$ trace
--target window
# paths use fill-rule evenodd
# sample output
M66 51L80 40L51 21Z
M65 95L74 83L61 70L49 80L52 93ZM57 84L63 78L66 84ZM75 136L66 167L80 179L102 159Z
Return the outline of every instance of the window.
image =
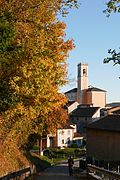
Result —
M68 130L68 135L70 135L70 130Z
M59 131L59 134L61 134L61 131Z
M86 75L87 74L86 69L83 69L83 75Z
M79 117L76 117L77 122L79 119Z
M68 136L67 141L69 145L70 143L70 138Z
M64 139L62 139L62 144L64 144Z

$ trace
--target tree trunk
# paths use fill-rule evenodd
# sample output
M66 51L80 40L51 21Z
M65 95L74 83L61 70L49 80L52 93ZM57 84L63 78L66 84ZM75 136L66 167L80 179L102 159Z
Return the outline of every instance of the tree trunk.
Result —
M39 141L39 155L43 155L42 152L42 136L40 136Z

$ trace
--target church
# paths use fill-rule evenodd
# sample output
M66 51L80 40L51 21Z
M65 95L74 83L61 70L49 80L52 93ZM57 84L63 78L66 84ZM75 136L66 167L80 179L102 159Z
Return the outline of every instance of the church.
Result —
M84 105L90 105L94 107L104 108L106 104L106 91L98 88L97 87L93 87L88 85L88 64L86 63L79 63L78 66L78 71L77 84L77 88L72 89L66 92L65 93L66 97L67 97L69 102L73 102L77 101L79 103L77 104Z
M77 86L77 88L74 88L66 92L65 93L66 96L68 100L68 104L67 108L68 108L69 119L70 123L76 124L77 126L77 132L86 137L86 128L88 124L100 119L101 113L101 109L105 108L106 104L106 91L96 87L89 86L88 83L88 64L86 63L79 63L78 66Z

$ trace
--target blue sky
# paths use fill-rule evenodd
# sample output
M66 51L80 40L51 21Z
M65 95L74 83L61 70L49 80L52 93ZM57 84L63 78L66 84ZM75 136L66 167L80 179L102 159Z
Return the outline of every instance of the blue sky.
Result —
M119 80L120 72L120 66L118 65L115 66L111 63L107 64L103 64L103 59L109 55L107 52L109 48L119 50L120 44L120 14L113 13L108 19L102 11L106 9L105 0L86 0L88 1L81 0L81 5L79 9L71 9L67 17L62 20L67 24L66 33L67 38L72 38L76 47L70 53L67 61L68 63L68 78L71 79L69 83L62 88L62 92L67 91L77 86L77 67L78 63L83 62L88 63L89 71L89 85L95 86L95 87L103 89L107 91L107 103L114 102L120 102L120 78Z

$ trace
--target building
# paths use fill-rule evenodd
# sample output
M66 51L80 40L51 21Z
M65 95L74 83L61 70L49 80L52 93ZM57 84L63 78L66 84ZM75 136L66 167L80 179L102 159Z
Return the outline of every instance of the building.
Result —
M79 63L78 66L78 75L77 88L74 88L64 93L68 99L68 102L66 106L68 111L70 123L76 124L77 130L75 133L74 130L70 125L57 130L57 137L48 136L47 144L47 147L55 146L64 147L68 147L74 140L78 140L76 141L81 142L82 138L85 137L86 137L86 126L90 123L100 118L100 109L105 107L106 103L106 91L99 88L88 86L88 64L86 63ZM76 138L77 133L79 133L81 134L77 137Z
M60 147L67 147L71 146L73 140L74 132L76 132L76 127L70 126L71 125L67 125L62 128L57 130L57 146Z
M57 131L57 134L55 135L50 135L50 133L47 137L47 147L61 147L59 148L69 147L74 144L75 145L76 143L76 147L80 147L83 143L83 136L78 133L77 133L76 129L76 125L74 124L66 124L68 125L64 125L61 129L60 127Z
M69 101L66 105L66 106L68 113L69 114L78 107L79 103L76 101Z
M73 102L77 101L77 88L75 88L70 90L66 92L65 93L65 94L69 102Z
M108 103L106 104L106 108L109 108L116 107L120 106L120 102L111 102L113 103Z
M88 159L100 161L115 162L116 164L119 160L120 161L120 123L120 114L110 114L106 116L97 121L94 122L88 125L87 130L87 147L86 145L87 151L87 155Z
M77 100L79 104L87 104L87 94L86 90L88 89L88 64L83 63L85 64L79 63L78 66L78 78L77 93Z
M68 101L76 101L80 104L91 104L95 107L99 107L101 108L105 107L106 103L106 91L99 88L94 87L90 86L88 86L88 64L86 63L79 63L78 66L78 71L77 84L77 88L72 89L66 92L65 93L65 94L68 99Z
M90 123L96 120L96 116L99 116L96 114L99 108L100 107L94 107L91 105L86 104L88 105L83 104L85 105L81 105L77 106L77 108L70 113L69 116L70 123L73 123L77 125L77 132L78 132L84 136L86 136L86 126Z
M117 106L107 109L107 114L120 114L120 106Z
M105 107L106 103L106 91L95 87L90 87L86 90L87 98L87 104L93 104L94 107L101 107L99 108Z
M120 105L116 106L114 106L112 107L106 106L105 108L101 108L100 112L100 116L103 117L110 114L120 114Z

